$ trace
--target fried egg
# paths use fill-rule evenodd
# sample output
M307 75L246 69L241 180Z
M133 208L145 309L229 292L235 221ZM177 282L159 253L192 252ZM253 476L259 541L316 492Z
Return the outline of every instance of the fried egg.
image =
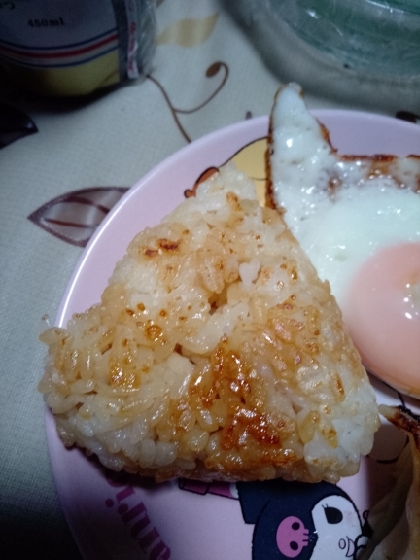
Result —
M271 184L269 188L269 197L272 204L285 214L286 221L316 268L321 279L330 281L332 292L341 308L344 320L367 368L390 385L407 394L420 397L420 158L415 156L400 158L394 156L352 157L339 156L330 144L328 132L307 110L299 88L293 84L278 90L270 120L270 154Z

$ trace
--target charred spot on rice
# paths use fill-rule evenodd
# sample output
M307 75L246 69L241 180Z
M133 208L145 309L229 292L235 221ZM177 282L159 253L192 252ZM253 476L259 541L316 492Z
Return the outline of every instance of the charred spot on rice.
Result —
M359 356L343 325L340 311L326 283L322 281L277 211L260 207L252 181L229 164L197 187L196 196L187 199L157 226L140 232L131 242L123 259L118 263L100 302L83 313L75 315L64 329L49 329L40 337L49 347L48 361L40 389L54 415L59 435L67 446L77 445L96 455L106 467L155 476L158 481L179 476L205 480L263 480L277 477L314 482L322 480L334 481L358 471L361 455L369 453L379 422L375 398Z

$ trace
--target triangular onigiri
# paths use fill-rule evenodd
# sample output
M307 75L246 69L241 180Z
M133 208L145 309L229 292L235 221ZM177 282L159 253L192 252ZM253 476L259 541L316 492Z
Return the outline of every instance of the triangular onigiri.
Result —
M358 354L342 323L341 313L330 291L328 282L323 283L278 212L259 205L252 181L229 165L197 188L196 196L186 200L158 226L146 229L134 238L112 276L99 304L73 317L66 329L50 328L41 337L49 346L49 360L40 388L54 414L59 435L67 446L76 444L96 454L105 466L155 476L159 481L178 476L207 480L250 480L280 477L305 481L336 480L358 471L361 455L369 452L379 421L375 397Z

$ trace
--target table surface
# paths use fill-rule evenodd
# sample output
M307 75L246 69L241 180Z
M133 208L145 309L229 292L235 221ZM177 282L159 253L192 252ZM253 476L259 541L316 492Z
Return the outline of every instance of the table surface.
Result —
M152 70L146 78L120 87L88 100L42 99L7 83L0 84L0 100L5 106L17 109L33 121L38 132L20 138L0 150L0 301L2 353L1 367L0 482L0 525L13 551L11 557L78 559L80 554L68 528L54 488L46 437L43 400L37 389L45 357L45 347L37 340L45 317L54 318L65 287L87 240L110 207L116 202L123 192L166 157L203 135L232 123L269 113L276 88L290 80L303 83L309 108L347 108L386 114L420 113L420 101L411 87L380 83L325 67L318 69L289 44L271 52L264 44L270 31L262 13L238 20L236 11L246 12L254 2L242 2L224 3L213 0L165 0L157 3L157 47ZM65 225L71 206L82 206L96 187L102 210L92 213L81 211L78 227Z

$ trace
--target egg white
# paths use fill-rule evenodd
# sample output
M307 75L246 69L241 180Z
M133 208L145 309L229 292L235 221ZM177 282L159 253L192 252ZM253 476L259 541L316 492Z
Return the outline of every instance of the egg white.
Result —
M285 209L285 220L316 268L321 279L329 280L332 292L341 308L345 307L347 290L355 273L364 262L382 248L406 242L420 242L420 194L412 189L420 171L420 162L407 158L399 158L393 174L370 175L369 160L342 158L335 153L320 125L307 109L298 86L291 85L282 89L277 96L271 116L271 159L272 197L276 206ZM402 185L401 174L407 179L407 184Z

